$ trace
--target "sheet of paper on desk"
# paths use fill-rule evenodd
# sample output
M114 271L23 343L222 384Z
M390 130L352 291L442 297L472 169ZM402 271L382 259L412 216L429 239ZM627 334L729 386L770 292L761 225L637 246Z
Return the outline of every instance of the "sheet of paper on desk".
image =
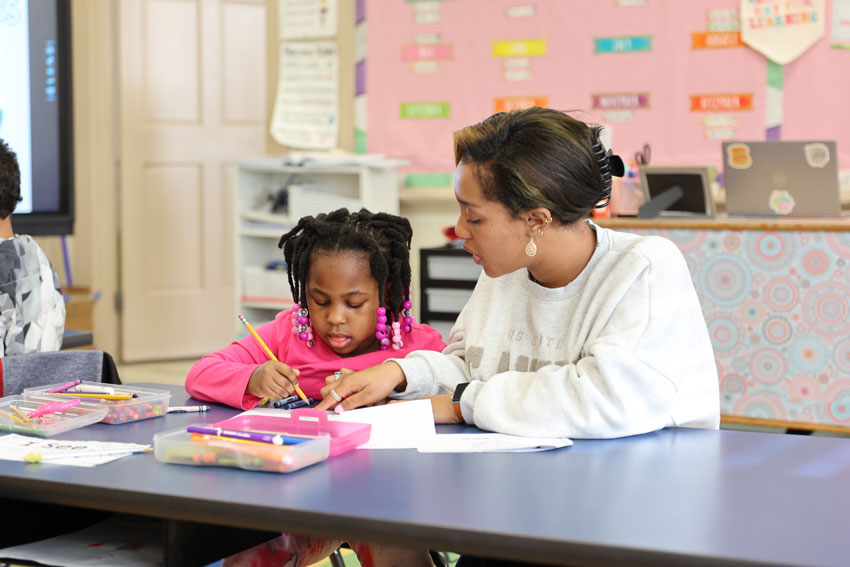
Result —
M358 449L399 449L416 448L421 444L430 440L436 434L433 418L433 412L430 399L401 402L351 410L340 414L328 413L328 419L332 420L359 423L368 423L372 425L369 442L358 447ZM255 408L240 415L259 415L280 416L285 410L270 408Z
M547 438L525 437L493 433L486 433L474 434L442 434L436 435L430 440L418 446L418 452L429 453L447 452L454 453L487 452L530 452L550 450L572 445L572 441L567 438Z
M73 441L37 438L15 434L8 434L0 438L0 460L26 461L25 457L30 454L39 453L45 457L44 465L58 464L87 467L91 467L112 461L142 450L151 446L131 443L88 441ZM67 454L72 452L80 456L51 460L47 461L51 455ZM126 449L126 453L115 455L115 451Z
M423 444L431 441L436 435L432 406L430 400L424 399L387 404L378 406L360 408L333 415L328 418L347 422L364 423L370 423L372 428L369 442L357 448L363 449L406 448L416 448Z

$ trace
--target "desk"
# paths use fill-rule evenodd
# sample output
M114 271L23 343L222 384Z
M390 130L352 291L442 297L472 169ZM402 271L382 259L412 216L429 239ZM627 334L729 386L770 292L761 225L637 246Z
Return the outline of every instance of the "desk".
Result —
M577 441L573 447L542 453L516 454L420 454L412 450L357 450L290 474L253 473L234 469L200 468L159 463L152 455L136 455L91 469L0 461L0 496L165 518L263 530L287 530L338 535L534 561L580 565L847 565L850 547L846 531L850 497L850 440L734 431L673 429L620 440ZM234 414L235 410L215 406L208 414L179 414L123 425L97 425L61 435L65 438L150 442L154 432L182 427L193 421L213 422ZM174 387L173 405L183 405L187 398L180 387ZM442 431L470 428L441 426Z
M688 264L712 340L720 383L720 406L726 422L750 423L810 430L850 431L850 268L850 219L760 219L727 217L714 219L665 218L648 220L619 218L600 220L600 224L613 229L664 236L678 245Z

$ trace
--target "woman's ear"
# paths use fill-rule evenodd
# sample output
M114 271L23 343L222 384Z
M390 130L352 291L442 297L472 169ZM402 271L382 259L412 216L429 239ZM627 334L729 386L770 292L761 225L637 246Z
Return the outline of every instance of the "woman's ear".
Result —
M538 235L542 235L543 230L547 228L552 221L552 216L548 208L542 207L538 207L525 212L529 230Z

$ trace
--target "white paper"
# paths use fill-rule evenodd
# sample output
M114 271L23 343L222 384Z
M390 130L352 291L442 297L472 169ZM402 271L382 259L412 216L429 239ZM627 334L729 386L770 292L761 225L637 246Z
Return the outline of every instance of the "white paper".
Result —
M277 92L270 127L271 136L281 145L304 149L332 149L338 144L338 112L339 66L337 45L331 42L287 42L281 44Z
M329 38L337 35L338 8L337 0L278 0L279 19L279 37L283 40L290 39Z
M572 441L568 438L549 438L525 437L493 433L474 434L442 434L436 435L431 439L419 445L418 451L424 453L459 453L482 452L533 452L550 450L572 445Z
M432 406L429 399L393 403L377 406L360 408L339 414L328 412L328 420L371 424L370 441L357 449L400 449L417 448L420 444L429 443L436 434ZM256 408L239 415L256 415L279 416L290 413L285 410L270 408Z
M424 399L391 403L379 406L359 408L330 416L329 419L357 423L370 423L372 427L369 442L357 448L362 449L393 449L416 448L425 443L429 443L436 434L431 400Z
M83 455L43 462L39 466L64 465L90 467L116 460L150 447L150 445L143 445L131 443L88 441L78 441L56 440L30 437L16 434L8 434L0 438L0 460L8 460L26 462L25 457L32 453L40 453L45 457L52 454L65 454L71 452ZM119 454L84 456L88 453L98 453L111 450L126 449L125 453Z
M162 528L159 520L125 515L116 515L102 522L80 531L22 545L0 549L0 557L11 560L35 561L47 565L69 567L85 567L89 566L104 567L150 567L163 565L163 552L161 542Z

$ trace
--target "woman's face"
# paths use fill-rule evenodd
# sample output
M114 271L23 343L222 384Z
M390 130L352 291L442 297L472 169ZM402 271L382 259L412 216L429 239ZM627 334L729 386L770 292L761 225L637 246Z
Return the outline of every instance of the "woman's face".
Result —
M506 207L500 203L486 200L479 182L475 175L475 164L460 164L456 169L454 190L460 211L455 230L458 236L464 240L464 248L473 255L474 261L482 267L488 276L496 277L510 273L528 265L529 258L525 253L525 247L530 239L530 233L525 220L514 218Z
M378 350L379 342L375 335L376 331L378 300L378 284L371 274L369 261L366 255L347 251L336 253L325 253L320 251L314 254L311 260L306 285L307 306L314 335L322 340L335 352L341 356L354 356Z

